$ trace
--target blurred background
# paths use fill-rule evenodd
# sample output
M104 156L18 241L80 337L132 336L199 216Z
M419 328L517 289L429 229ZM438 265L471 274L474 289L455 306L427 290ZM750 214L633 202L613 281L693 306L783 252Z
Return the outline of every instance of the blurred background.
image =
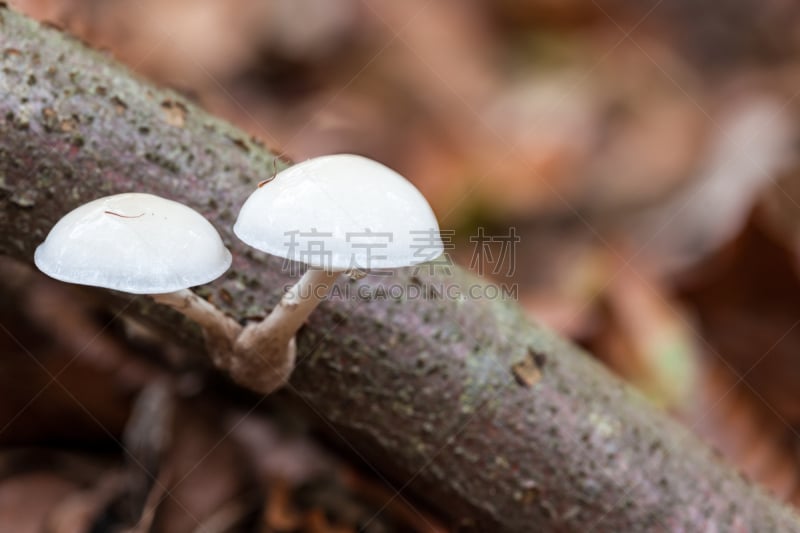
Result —
M791 0L135 0L15 0L11 6L64 29L119 59L147 79L175 89L211 112L229 120L293 160L335 152L364 153L411 178L433 205L443 228L454 231L453 259L498 283L517 285L520 304L533 319L576 341L716 448L725 459L785 501L800 505L800 165L800 4ZM25 528L56 513L76 521L101 509L112 523L127 512L109 496L133 488L117 445L138 414L165 400L159 388L143 387L163 372L156 361L180 358L180 347L159 344L142 332L135 347L89 305L68 317L52 312L60 305L76 307L74 291L6 260L0 263L0 318L10 329L0 333L0 348L11 355L1 368L0 444L0 513L15 513ZM195 409L173 440L213 441L234 426L233 437L187 477L215 481L211 496L197 494L197 484L183 483L182 505L220 521L253 519L276 531L352 531L365 522L367 531L444 530L435 517L402 499L375 519L374 510L387 500L381 480L323 449L312 437L267 415L242 423L242 405L221 407L204 395L211 408L202 418ZM149 510L154 530L190 531L181 508L139 486L139 503ZM479 227L489 236L520 236L503 268L475 253ZM66 389L55 384L22 352L14 337L41 349ZM19 508L34 493L44 512ZM73 365L71 357L91 340L97 340ZM263 452L245 460L242 448ZM266 497L252 487L270 486ZM186 410L179 400L169 409Z

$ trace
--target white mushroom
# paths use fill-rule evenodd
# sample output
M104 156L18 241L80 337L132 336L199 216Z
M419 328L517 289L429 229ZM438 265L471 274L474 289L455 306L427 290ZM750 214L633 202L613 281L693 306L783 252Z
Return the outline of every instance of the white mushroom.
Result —
M201 325L213 356L224 356L225 346L229 349L241 327L211 304L187 288L213 281L225 272L231 264L231 256L214 227L199 213L179 203L150 194L126 193L97 199L77 208L66 215L53 227L45 240L35 251L34 260L37 267L46 274L61 281L108 288L135 294L148 294L155 300L173 307Z
M340 154L311 159L286 169L258 188L245 202L234 227L235 234L247 244L267 253L308 265L308 270L283 297L279 305L262 322L246 326L236 343L237 352L265 358L276 372L276 388L289 378L295 359L294 336L317 305L326 297L340 272L403 267L431 260L441 255L443 248L436 218L422 194L400 174L375 161L356 155Z

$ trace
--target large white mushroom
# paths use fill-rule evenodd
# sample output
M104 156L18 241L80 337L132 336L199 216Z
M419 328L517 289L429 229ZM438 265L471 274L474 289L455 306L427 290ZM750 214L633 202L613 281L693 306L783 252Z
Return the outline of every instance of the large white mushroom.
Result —
M47 275L65 282L102 287L135 294L148 294L156 301L169 305L195 321L202 327L213 358L225 357L241 328L237 323L187 288L210 282L224 273L231 265L231 256L214 227L201 215L185 205L150 194L138 193L124 193L97 199L75 209L59 220L35 252L34 259L36 266Z
M252 247L276 256L308 265L307 271L263 321L246 326L236 342L236 352L267 359L273 368L282 370L284 382L291 373L296 355L294 337L309 315L326 297L339 273L403 267L435 259L443 250L437 221L427 201L413 185L398 173L375 161L357 155L339 154L310 159L284 170L253 192L243 205L234 227L235 234Z

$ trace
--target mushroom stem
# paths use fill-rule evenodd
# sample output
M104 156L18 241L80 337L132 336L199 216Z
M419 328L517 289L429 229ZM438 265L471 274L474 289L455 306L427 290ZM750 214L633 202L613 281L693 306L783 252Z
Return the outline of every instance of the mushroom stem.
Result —
M261 367L260 371L245 378L250 382L250 386L264 393L273 391L286 383L293 369L296 352L294 337L311 313L328 294L339 273L309 268L297 283L286 292L279 303L265 319L260 322L246 326L238 337L234 349L237 357L250 363L259 362Z
M215 306L188 289L182 289L174 292L149 295L154 301L169 306L199 324L203 331L209 352L215 365L222 368L227 368L233 352L233 346L242 329L239 324Z
M297 333L313 310L327 297L339 272L329 272L321 269L309 268L299 280L284 295L279 304L263 322L266 328L281 332L287 341Z

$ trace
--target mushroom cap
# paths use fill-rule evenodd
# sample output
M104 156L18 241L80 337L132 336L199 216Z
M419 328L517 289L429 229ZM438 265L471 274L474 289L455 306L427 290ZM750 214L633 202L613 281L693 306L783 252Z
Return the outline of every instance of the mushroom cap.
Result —
M201 215L185 205L150 194L138 193L124 193L101 198L74 209L57 222L41 245L36 249L34 257L36 266L44 273L59 280L79 284L103 287L138 294L167 293L206 283L217 278L229 268L232 258L215 228Z
M273 255L334 271L354 269L396 268L432 260L441 255L443 247L436 218L425 198L411 183L398 173L375 161L358 155L338 154L309 159L280 172L272 180L261 186L245 201L234 226L234 233L248 245Z

